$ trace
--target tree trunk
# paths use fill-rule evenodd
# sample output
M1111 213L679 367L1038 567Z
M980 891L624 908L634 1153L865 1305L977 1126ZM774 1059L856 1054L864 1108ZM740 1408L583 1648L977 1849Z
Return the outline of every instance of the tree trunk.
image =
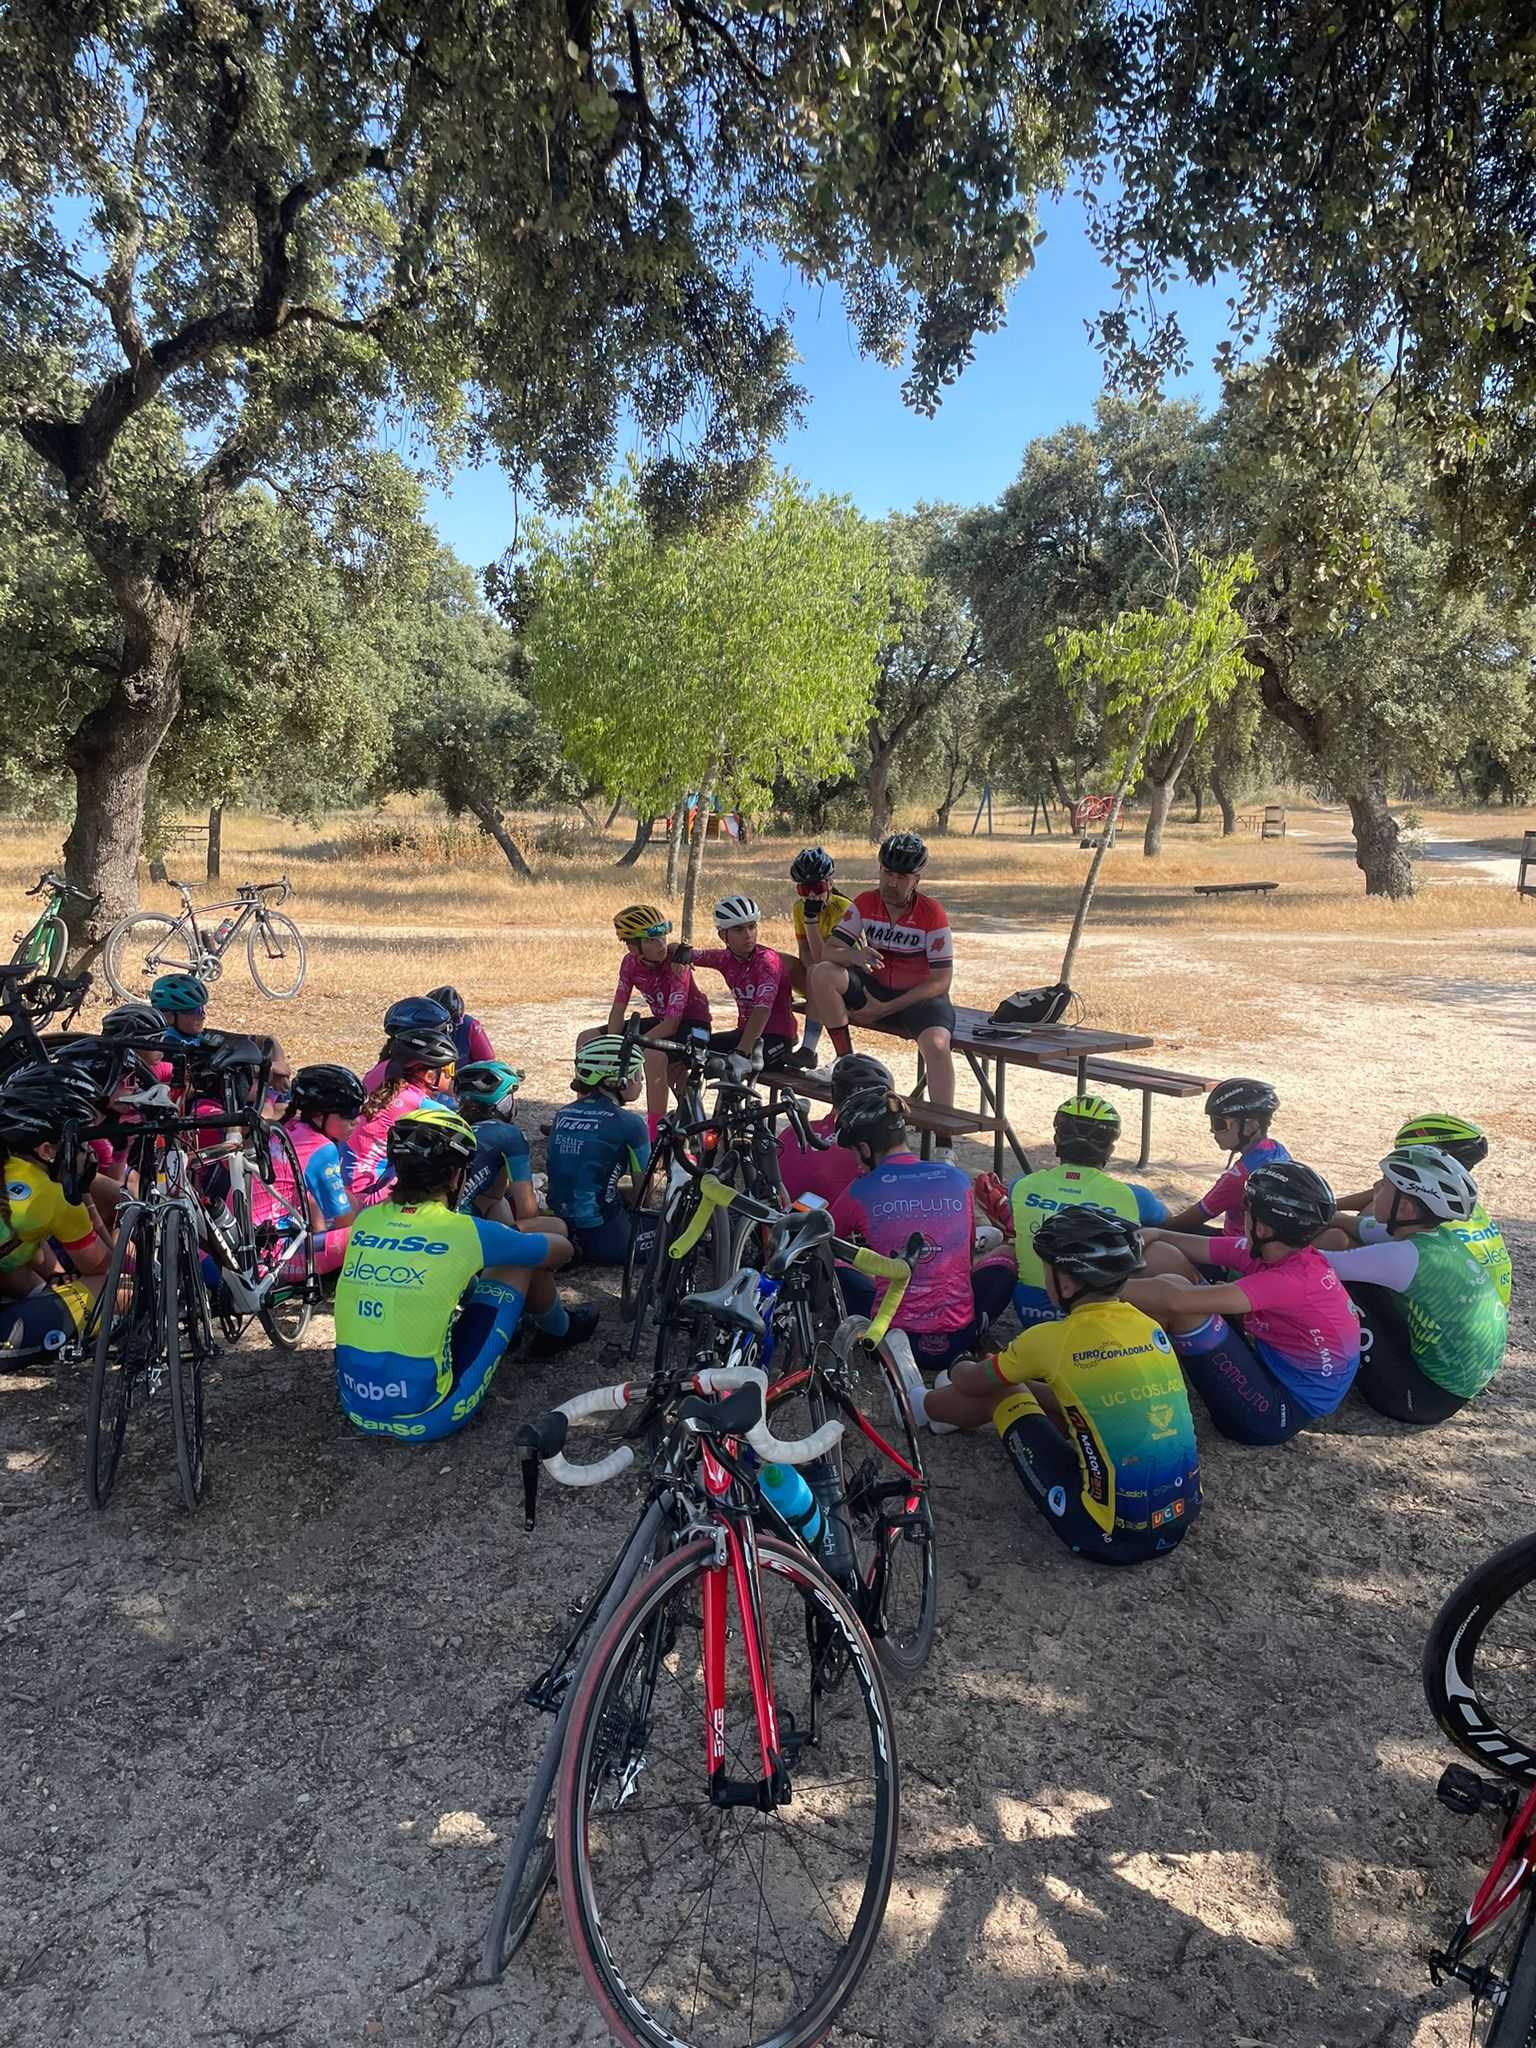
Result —
M209 881L219 881L221 874L222 828L224 805L211 806L208 816L208 831L206 876Z
M946 796L936 809L934 830L936 836L948 836L950 829L950 821L954 798Z
M870 815L868 837L873 844L882 841L890 832L894 803L890 780L890 772L894 749L888 745L872 747L870 763L864 780Z
M1119 784L1113 794L1110 812L1101 829L1084 882L1063 958L1059 979L1068 985L1102 865L1117 829L1125 797L1140 768L1148 736L1155 722L1158 707L1155 701L1146 710L1141 727L1129 752Z
M616 821L623 804L623 796L616 796L605 820L603 828L604 831L610 830Z
M634 837L631 845L614 865L622 868L634 866L650 841L654 827L654 816L647 814L637 816Z
M508 831L500 813L488 803L471 802L469 807L481 826L497 843L512 868L521 878L532 881L536 878L517 842Z
M1075 801L1074 797L1067 787L1057 757L1050 755L1047 762L1051 785L1061 806L1070 813Z
M1146 771L1149 796L1149 810L1144 835L1144 857L1156 857L1161 854L1164 830L1180 776L1186 766L1196 738L1192 719L1174 745L1148 761Z
M714 783L714 770L712 766L701 786L696 827L690 840L680 924L681 943L691 944L693 920L708 834L707 824Z
M669 837L665 882L666 894L674 897L678 892L681 855L686 830L687 808L687 792L684 792L675 805Z
M1384 783L1378 775L1366 778L1355 791L1346 792L1356 844L1356 863L1366 878L1366 895L1380 895L1395 899L1410 897L1416 892L1411 859L1401 847L1399 827L1390 814Z
M1233 836L1237 829L1235 806L1222 771L1213 768L1211 775L1211 788L1221 813L1223 837Z
M1194 808L1193 821L1197 826L1203 822L1203 804L1205 788L1203 777L1197 777L1194 787Z

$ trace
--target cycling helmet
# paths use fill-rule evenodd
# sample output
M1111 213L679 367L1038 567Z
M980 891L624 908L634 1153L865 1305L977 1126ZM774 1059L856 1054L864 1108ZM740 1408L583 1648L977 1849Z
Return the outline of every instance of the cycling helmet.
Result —
M838 1057L830 1070L834 1106L857 1091L873 1087L889 1091L894 1088L894 1077L885 1064L873 1056L863 1052L849 1052Z
M428 992L427 1000L435 1003L443 1009L451 1023L457 1025L465 1016L465 1005L461 995L452 985L443 985Z
M425 1107L402 1115L389 1129L385 1148L389 1164L399 1172L403 1167L447 1172L470 1165L476 1153L476 1140L472 1128L457 1113L441 1107Z
M632 1042L627 1048L620 1034L603 1034L589 1041L576 1051L574 1065L576 1080L587 1086L622 1085L641 1070L644 1055L640 1047Z
M404 1067L444 1068L454 1065L457 1057L457 1049L445 1030L446 1020L445 1016L442 1024L396 1030L390 1037L385 1048L385 1056L391 1062L397 1061Z
M80 1075L71 1075L45 1063L37 1063L11 1074L0 1088L0 1148L28 1151L43 1142L58 1145L69 1125L82 1126L97 1120L97 1095Z
M150 1004L163 1014L176 1014L207 1009L209 990L201 979L187 971L176 971L159 975L150 988Z
M489 1108L497 1106L512 1096L521 1083L523 1076L519 1071L501 1061L478 1061L458 1067L452 1084L454 1096L462 1102L469 1102Z
M165 1021L159 1011L146 1003L128 1002L107 1012L101 1021L99 1036L103 1042L111 1045L144 1049L160 1049L164 1046L166 1028Z
M1479 1203L1476 1182L1460 1163L1441 1149L1425 1145L1399 1147L1380 1162L1383 1175L1394 1188L1412 1198L1438 1220L1463 1220L1471 1216Z
M804 849L795 856L790 868L790 877L796 884L809 886L830 883L834 872L834 859L821 845Z
M761 916L760 907L750 896L738 895L721 899L714 907L714 920L717 930L722 932L748 924L759 922Z
M625 941L636 940L650 936L662 936L671 931L672 924L655 905L631 905L621 910L613 919L616 935Z
M122 1069L122 1049L93 1036L81 1036L53 1049L51 1056L55 1072L78 1081L81 1085L90 1087L99 1098L106 1095Z
M887 1087L866 1085L846 1096L835 1108L837 1143L848 1150L862 1143L878 1154L901 1142L907 1129L903 1108Z
M1067 1274L1092 1289L1113 1289L1139 1269L1143 1261L1143 1236L1136 1222L1095 1204L1074 1204L1047 1215L1034 1234L1033 1249L1044 1265Z
M1092 1127L1092 1135L1102 1135L1112 1140L1120 1134L1121 1120L1118 1110L1103 1097L1096 1095L1083 1095L1070 1098L1058 1105L1054 1113L1055 1123L1068 1122Z
M1245 1078L1234 1078L1219 1083L1211 1089L1206 1099L1206 1115L1213 1120L1244 1120L1272 1116L1279 1107L1279 1096L1271 1085L1260 1080Z
M366 1098L362 1082L352 1070L340 1064L319 1063L300 1067L293 1076L290 1101L293 1112L299 1117L311 1121L333 1114L349 1118L361 1115Z
M1482 1163L1489 1151L1488 1140L1480 1127L1469 1120L1443 1113L1426 1113L1410 1119L1397 1132L1393 1141L1394 1149L1417 1146L1430 1146L1442 1151L1469 1170Z
M386 1036L392 1040L404 1032L425 1030L442 1032L450 1022L448 1011L433 997L413 996L398 1000L385 1011L383 1023Z
M878 862L881 867L896 873L909 874L920 872L927 864L928 850L925 843L919 835L909 832L900 832L888 836L881 844L878 851Z
M1263 1222L1282 1243L1299 1247L1307 1244L1332 1221L1336 1207L1333 1191L1320 1174L1299 1161L1287 1160L1261 1165L1248 1176L1243 1194L1244 1204L1256 1222Z

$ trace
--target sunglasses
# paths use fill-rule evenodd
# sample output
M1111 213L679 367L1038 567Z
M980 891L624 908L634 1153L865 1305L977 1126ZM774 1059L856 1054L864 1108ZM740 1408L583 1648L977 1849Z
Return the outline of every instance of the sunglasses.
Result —
M796 887L797 895L803 899L824 899L831 894L830 884L811 884L797 883Z

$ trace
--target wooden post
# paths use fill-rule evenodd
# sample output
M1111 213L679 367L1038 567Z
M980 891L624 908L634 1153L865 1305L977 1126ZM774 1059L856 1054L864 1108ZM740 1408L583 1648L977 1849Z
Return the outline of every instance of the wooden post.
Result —
M208 819L206 866L206 876L209 881L219 881L221 870L221 847L223 804L210 807Z

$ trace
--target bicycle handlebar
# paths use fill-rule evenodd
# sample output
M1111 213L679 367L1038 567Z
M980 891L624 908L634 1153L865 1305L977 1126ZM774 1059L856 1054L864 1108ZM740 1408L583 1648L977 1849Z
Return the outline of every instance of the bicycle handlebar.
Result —
M254 884L245 884L237 885L237 896L254 900L257 896L279 891L276 901L278 906L287 901L293 892L288 877L284 876L273 881Z

